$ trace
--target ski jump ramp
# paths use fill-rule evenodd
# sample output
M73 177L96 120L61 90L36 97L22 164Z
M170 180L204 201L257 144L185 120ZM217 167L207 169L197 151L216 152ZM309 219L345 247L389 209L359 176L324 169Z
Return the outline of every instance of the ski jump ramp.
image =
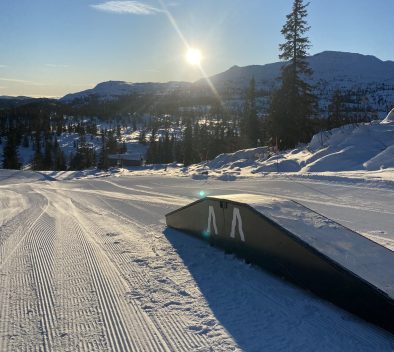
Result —
M207 240L212 244L230 251L303 287L349 311L394 333L394 252L331 220L294 201L249 194L237 194L233 195L211 196L199 200L166 215L167 226L190 233Z

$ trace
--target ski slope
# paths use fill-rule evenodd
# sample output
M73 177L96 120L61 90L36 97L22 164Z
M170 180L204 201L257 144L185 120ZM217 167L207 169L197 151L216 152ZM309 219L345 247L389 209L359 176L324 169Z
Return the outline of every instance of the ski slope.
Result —
M58 181L39 173L6 170L0 170L0 351L300 351L393 351L394 336L288 283L185 234L165 228L164 214L196 199L201 189L208 195L239 193L261 194L293 199L393 250L394 246L394 188L389 184L373 183L363 184L342 182L338 180L313 180L281 175L237 180L232 182L197 180L188 177L123 175L119 177ZM394 275L393 268L386 269Z

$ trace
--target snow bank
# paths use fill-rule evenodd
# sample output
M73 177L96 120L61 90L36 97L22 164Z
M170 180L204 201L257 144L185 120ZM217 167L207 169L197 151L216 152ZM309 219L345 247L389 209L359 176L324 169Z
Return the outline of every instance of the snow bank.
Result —
M42 171L39 173L45 175L49 178L56 180L72 180L76 179L95 178L105 177L112 176L118 176L125 172L125 170L121 168L110 168L107 172L96 168L92 168L90 169L74 171Z
M268 147L259 147L255 148L240 150L234 153L227 153L221 154L211 161L207 162L206 166L212 169L218 169L224 167L228 167L232 168L237 167L251 166L249 161L253 160L257 160L266 156L268 152Z
M381 123L382 124L386 124L393 123L394 121L394 108L393 108L386 117Z
M125 170L123 174L131 173L135 175L161 174L167 176L180 177L190 176L196 180L215 178L225 181L231 181L247 177L276 177L280 174L291 175L295 177L350 182L375 182L376 186L390 187L394 186L394 124L389 122L389 117L382 122L377 121L360 125L353 124L315 134L309 144L295 149L279 153L275 153L267 147L263 147L241 150L234 153L221 154L212 160L185 167L179 164L157 165L149 165L142 167L136 167Z
M366 170L376 170L380 169L393 168L394 170L394 145L391 145L375 156L363 164Z
M271 173L297 173L301 175L332 172L357 172L359 177L361 172L367 172L393 168L392 172L384 175L391 174L394 181L394 126L390 119L394 119L394 112L391 112L384 121L358 125L354 124L319 133L315 135L307 146L289 151L275 154L265 147L243 150L230 154L223 154L210 161L189 167L188 172L192 174L200 173L204 171L221 179L228 179L224 175L241 176L247 176Z

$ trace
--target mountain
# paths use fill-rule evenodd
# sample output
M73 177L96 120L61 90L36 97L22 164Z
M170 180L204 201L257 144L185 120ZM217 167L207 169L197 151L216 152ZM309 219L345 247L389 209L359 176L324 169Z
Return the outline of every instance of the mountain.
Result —
M328 106L334 91L339 90L348 97L347 103L359 111L377 111L383 116L394 106L394 61L383 61L371 55L331 51L325 51L307 58L314 73L312 77L308 79L314 87L314 92L318 96L321 112L327 112ZM246 87L253 77L256 81L256 86L261 98L260 107L264 110L268 106L269 95L279 84L278 78L284 61L263 65L254 65L242 67L234 66L224 72L214 75L209 78L224 100L236 100L242 98ZM89 99L89 97L98 97L102 99L111 99L121 95L140 94L164 94L170 92L178 92L207 95L212 93L205 79L201 79L193 83L183 82L153 83L129 83L121 81L111 81L98 84L95 88L81 92L67 95L60 100L64 102L71 102L77 99Z
M103 99L112 99L117 96L136 94L154 94L167 93L173 91L181 90L185 88L190 88L191 83L185 82L178 82L156 83L152 82L142 83L132 83L121 81L108 81L97 84L94 88L80 92L68 94L59 100L68 103L76 100L87 99L90 97L97 97Z
M16 100L14 101L21 100L32 100L35 98L24 96L8 96L2 95L4 96L0 96L0 100Z
M373 56L342 52L326 51L307 58L314 75L307 79L314 88L314 93L319 97L320 111L327 113L331 98L335 90L340 90L346 97L346 101L350 108L356 111L376 111L380 116L384 116L394 105L394 61L383 61ZM233 99L241 96L251 79L255 78L257 90L265 93L266 100L262 99L261 105L263 109L267 107L269 93L278 86L281 68L286 63L279 62L271 64L247 66L243 67L235 66L226 71L209 78L218 91ZM207 86L206 80L200 80L195 83L201 87Z
M31 102L36 100L36 98L29 97L23 96L0 96L0 109L4 109L13 108L30 103Z
M310 81L316 83L323 80L338 88L348 88L356 86L374 83L379 83L394 84L394 61L383 61L373 56L342 52L326 51L306 58L314 73ZM280 62L270 64L246 66L244 67L234 66L224 72L210 77L212 83L220 89L220 87L245 88L248 84L251 78L255 78L257 86L261 88L265 87L269 88L275 84L275 80L279 77L281 68L286 63ZM200 80L196 84L204 84L204 80Z

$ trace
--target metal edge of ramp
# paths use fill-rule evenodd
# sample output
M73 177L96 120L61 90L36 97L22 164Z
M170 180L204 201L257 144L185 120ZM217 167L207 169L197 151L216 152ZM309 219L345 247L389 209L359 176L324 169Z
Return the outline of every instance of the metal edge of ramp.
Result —
M207 241L213 245L232 252L245 259L308 290L366 320L382 327L394 334L394 300L382 289L372 284L302 240L276 222L257 211L251 205L227 199L223 197L207 197L196 201L179 209L166 214L166 222L168 227L187 232Z

